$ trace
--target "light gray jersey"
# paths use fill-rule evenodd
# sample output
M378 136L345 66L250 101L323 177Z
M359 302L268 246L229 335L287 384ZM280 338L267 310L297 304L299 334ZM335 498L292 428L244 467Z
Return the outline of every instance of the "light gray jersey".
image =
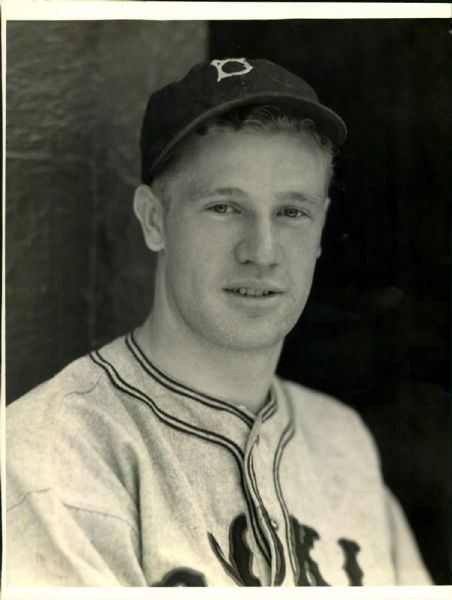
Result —
M384 486L373 442L356 413L336 400L275 377L267 402L256 417L243 408L193 390L163 373L145 357L131 334L71 364L58 375L15 402L7 409L6 586L153 586L157 585L246 586L425 584L431 583L399 506Z

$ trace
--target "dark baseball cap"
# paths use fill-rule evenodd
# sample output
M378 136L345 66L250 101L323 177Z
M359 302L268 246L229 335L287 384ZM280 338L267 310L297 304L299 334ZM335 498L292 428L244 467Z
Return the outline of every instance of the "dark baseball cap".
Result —
M344 121L331 109L321 104L315 91L306 81L282 67L267 60L260 59L230 58L197 64L180 80L163 87L150 96L144 116L141 133L142 181L148 184L175 147L188 134L207 121L239 107L255 105L271 104L296 110L300 115L313 120L319 133L330 138L334 146L338 148L345 140L347 133Z

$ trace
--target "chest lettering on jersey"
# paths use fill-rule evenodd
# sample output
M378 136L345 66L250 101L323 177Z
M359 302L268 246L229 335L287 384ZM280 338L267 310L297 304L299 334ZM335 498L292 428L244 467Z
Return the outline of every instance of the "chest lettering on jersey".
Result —
M261 581L251 572L252 553L246 540L247 521L244 514L240 514L232 522L229 529L229 560L225 555L215 537L210 532L208 535L211 548L227 573L240 586L262 586ZM290 516L290 532L297 565L296 586L327 586L331 585L322 576L319 566L311 555L315 542L321 538L316 530L308 526L299 523L295 517ZM344 561L343 568L351 586L362 586L363 573L356 559L361 547L354 541L344 538L340 538L337 542L344 554ZM282 555L281 560L285 560Z
M357 561L357 555L360 550L360 546L352 540L342 538L338 540L338 542L344 552L345 560L343 568L347 574L351 586L362 586L363 573Z
M152 585L155 587L207 587L205 576L198 571L188 568L176 568L164 575L160 581Z
M321 538L316 530L308 526L300 524L295 517L290 516L292 539L296 554L299 569L296 583L300 586L329 586L321 574L319 567L310 554L314 547L315 542ZM344 554L344 561L343 568L349 580L349 585L354 586L362 586L363 573L357 561L357 555L360 551L360 547L355 541L342 538L337 541Z
M313 559L310 554L316 540L321 538L315 530L307 526L301 525L292 515L290 518L292 539L297 559L298 567L298 572L296 578L296 585L301 586L326 586L330 585L323 579L317 564Z
M215 538L212 534L208 534L210 544L215 554L225 570L240 586L261 586L260 580L254 576L251 569L252 559L252 554L245 537L247 526L246 518L244 514L239 514L232 522L229 529L229 561L225 556L220 546Z

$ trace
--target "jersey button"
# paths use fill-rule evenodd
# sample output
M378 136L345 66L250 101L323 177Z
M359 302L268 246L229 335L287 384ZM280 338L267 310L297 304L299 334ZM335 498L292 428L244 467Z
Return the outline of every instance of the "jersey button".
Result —
M271 526L274 530L278 530L278 526L279 527L278 523L275 519L271 518L270 521Z

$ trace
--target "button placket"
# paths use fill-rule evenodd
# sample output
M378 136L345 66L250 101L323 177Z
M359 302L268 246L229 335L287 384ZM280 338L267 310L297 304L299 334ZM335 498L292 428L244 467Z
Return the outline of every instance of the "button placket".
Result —
M271 585L271 575L274 571L275 556L274 541L272 537L273 532L269 520L268 514L262 500L256 478L254 467L254 462L255 454L260 442L260 436L259 429L261 425L260 419L256 421L251 434L245 454L244 469L245 480L250 499L253 505L256 526L252 530L258 546L264 545L267 553L266 570L266 575L267 585ZM260 539L262 543L258 543Z
M268 563L263 559L261 550L258 543L251 523L251 519L250 515L247 515L247 541L252 554L252 567L253 574L257 576L263 586L269 585L269 579L270 577Z
M253 476L252 462L255 448L259 443L259 429L260 423L257 419L250 433L244 457L244 483L251 506L249 515L250 533L253 540L253 547L258 550L256 557L259 563L261 572L263 571L265 575L262 580L266 582L264 585L270 585L270 580L271 564L273 560L273 552L265 517Z
M277 546L279 542L275 532L278 527L277 519L271 519L261 495L258 480L254 466L258 442L257 444L258 435L255 439L249 450L249 471L247 474L250 480L253 497L256 503L256 510L258 517L261 532L264 535L270 549L271 566L270 581L270 586L274 582L276 574L278 570L278 564L281 558L278 553Z
M253 463L255 470L254 478L259 492L265 513L265 522L266 530L272 550L272 573L271 577L272 585L279 585L286 580L290 582L292 575L291 562L287 528L288 516L285 511L284 499L280 497L278 490L278 473L274 472L275 461L281 449L279 447L287 436L287 429L291 422L289 406L283 401L276 402L276 395L273 406L264 411L260 432L260 445L253 447Z

